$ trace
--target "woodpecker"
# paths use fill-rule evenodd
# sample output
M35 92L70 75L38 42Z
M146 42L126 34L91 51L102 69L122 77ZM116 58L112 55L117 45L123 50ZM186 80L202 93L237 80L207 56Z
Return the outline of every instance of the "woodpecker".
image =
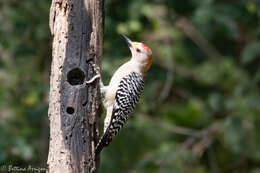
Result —
M124 35L122 35L125 39L131 51L132 55L131 59L127 62L120 66L113 75L110 81L109 85L105 86L102 81L100 75L100 72L96 72L99 73L88 82L91 82L100 77L100 88L102 99L103 104L106 109L106 116L104 122L104 133L98 143L96 147L96 156L100 153L104 147L108 146L112 139L117 135L119 131L124 125L133 111L143 91L144 87L144 80L146 73L150 67L152 63L152 51L148 46L143 43L137 42L133 42L128 38Z

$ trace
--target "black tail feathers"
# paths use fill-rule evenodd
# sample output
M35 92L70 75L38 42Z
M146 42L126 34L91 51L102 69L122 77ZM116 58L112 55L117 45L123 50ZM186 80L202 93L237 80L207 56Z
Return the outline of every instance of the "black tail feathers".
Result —
M108 146L112 139L110 135L107 134L109 133L105 133L99 141L97 145L95 150L95 154L97 155L102 151L104 147Z

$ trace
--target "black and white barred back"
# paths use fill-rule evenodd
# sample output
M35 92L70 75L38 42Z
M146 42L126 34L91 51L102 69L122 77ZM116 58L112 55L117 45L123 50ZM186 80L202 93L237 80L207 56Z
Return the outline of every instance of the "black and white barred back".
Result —
M135 107L135 106L139 99L141 94L142 94L144 87L144 82L143 77L142 75L135 72L133 72L121 79L115 98L115 102L114 104L111 118L110 123L105 133L102 137L97 145L96 150L96 154L99 154L105 146L109 145L113 137L117 135L119 131L124 125L133 111Z

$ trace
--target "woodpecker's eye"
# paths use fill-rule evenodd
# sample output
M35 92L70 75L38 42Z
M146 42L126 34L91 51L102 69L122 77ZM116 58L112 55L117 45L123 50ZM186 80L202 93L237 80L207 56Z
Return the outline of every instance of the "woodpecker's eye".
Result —
M135 50L140 53L142 51L138 48Z

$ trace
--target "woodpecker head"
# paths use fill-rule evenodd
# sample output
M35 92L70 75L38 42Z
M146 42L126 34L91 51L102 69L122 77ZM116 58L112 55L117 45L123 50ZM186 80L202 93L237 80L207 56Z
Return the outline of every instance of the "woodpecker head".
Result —
M150 67L152 63L152 52L150 48L146 45L144 43L138 42L133 42L128 38L124 35L123 34L121 35L125 38L129 48L130 48L132 55L132 59L133 59L139 63L140 63L142 67L143 65L144 71L147 71Z

